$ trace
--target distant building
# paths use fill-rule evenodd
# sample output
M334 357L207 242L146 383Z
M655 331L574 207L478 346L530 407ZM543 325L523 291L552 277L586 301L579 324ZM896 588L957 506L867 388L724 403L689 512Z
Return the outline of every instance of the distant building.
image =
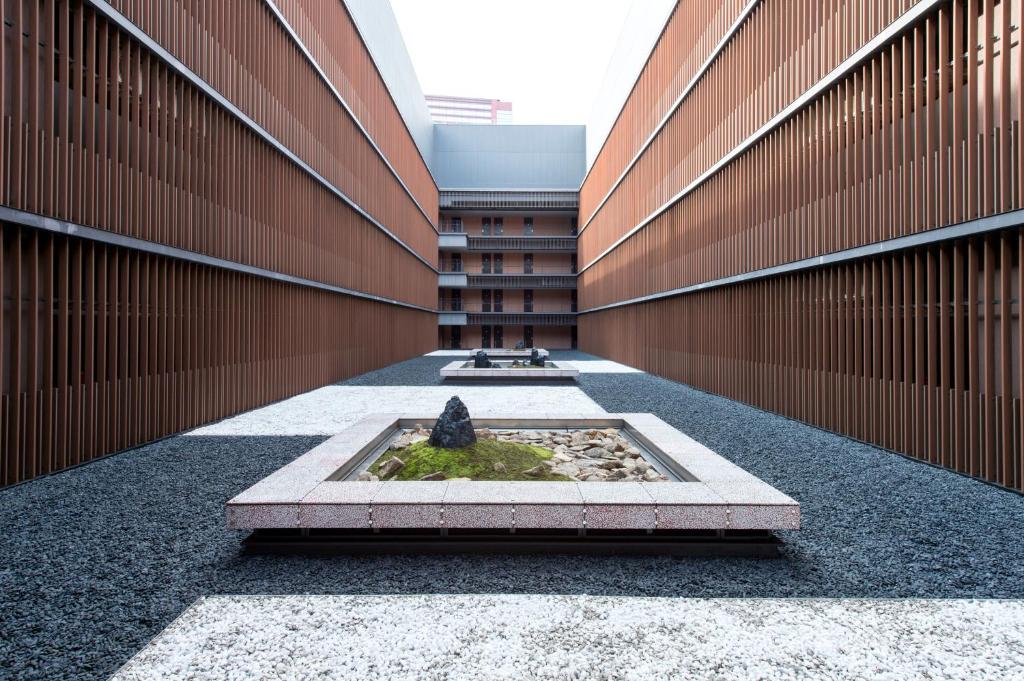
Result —
M499 100L448 96L426 95L426 100L433 122L439 124L447 124L451 123L464 124L499 125L512 123L512 103Z

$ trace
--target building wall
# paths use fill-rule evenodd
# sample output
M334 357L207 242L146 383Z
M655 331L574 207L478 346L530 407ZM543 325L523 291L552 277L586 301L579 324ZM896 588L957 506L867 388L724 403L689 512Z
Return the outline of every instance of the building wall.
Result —
M0 486L82 462L429 350L435 343L437 193L419 153L340 2L216 3L115 1L110 5L48 1L5 3L0 49L3 124L0 128L0 294L4 309L0 319ZM322 61L322 78L308 56ZM330 24L322 36L312 22Z
M551 326L533 325L533 346L553 350L562 350L571 348L571 327L565 326ZM467 325L460 328L461 348L467 350L482 347L481 325ZM520 325L504 325L503 330L503 341L502 346L507 349L513 349L519 341L524 340L524 327ZM440 348L450 348L451 327L440 327Z
M1018 490L1024 489L1021 307L1024 144L1020 135L1022 104L1021 2L977 0L792 3L726 1L679 4L580 192L580 336L583 349Z
M434 127L434 172L440 189L560 189L577 190L585 168L585 126L506 125L494 126L446 124Z

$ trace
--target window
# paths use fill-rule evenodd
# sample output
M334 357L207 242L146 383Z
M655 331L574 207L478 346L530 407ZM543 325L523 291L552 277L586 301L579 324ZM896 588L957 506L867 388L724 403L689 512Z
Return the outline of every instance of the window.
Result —
M493 293L494 299L494 303L493 307L495 312L503 312L503 290L494 290Z
M493 255L494 267L494 274L501 274L503 271L503 255L499 253Z
M491 327L487 326L481 326L481 348L487 349L491 348Z
M528 253L523 255L523 268L524 274L533 274L533 254Z
M491 291L486 289L481 291L481 312L491 312Z
M484 217L482 220L482 235L491 235L491 219L488 217Z
M491 274L491 258L490 254L483 254L481 257L481 273L486 274Z
M503 218L497 216L494 220L494 226L493 233L496 235L501 235L503 232Z
M577 235L578 231L578 220L575 216L571 218L570 231L571 235Z
M533 348L533 326L523 326L523 342L525 348Z
M499 349L503 347L503 326L494 326L493 329L493 333L494 347Z
M458 216L454 216L450 218L450 232L462 233L464 230L462 218Z
M534 234L534 226L532 217L524 217L524 235L529 236Z
M533 291L529 289L525 289L523 293L523 312L533 312Z
M573 253L571 256L571 271L573 274L577 273L578 265L577 254Z
M571 312L577 312L577 290L573 289L571 292Z

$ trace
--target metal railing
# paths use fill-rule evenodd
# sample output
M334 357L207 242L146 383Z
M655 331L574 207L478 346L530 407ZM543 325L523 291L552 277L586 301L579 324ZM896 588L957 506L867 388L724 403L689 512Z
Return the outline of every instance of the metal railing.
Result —
M468 302L457 299L446 299L439 300L439 311L446 312L459 312L493 314L503 313L526 314L571 314L577 312L577 306L570 303L539 303L529 304L517 303L513 304L507 303L494 303Z
M497 251L550 251L577 252L577 241L575 236L556 237L548 236L468 236L468 250Z
M500 267L493 265L489 268L478 265L471 267L460 261L453 261L441 260L439 271L443 273L462 273L474 275L505 275L528 276L557 275L575 275L577 271L570 266L532 266L534 267L504 265Z

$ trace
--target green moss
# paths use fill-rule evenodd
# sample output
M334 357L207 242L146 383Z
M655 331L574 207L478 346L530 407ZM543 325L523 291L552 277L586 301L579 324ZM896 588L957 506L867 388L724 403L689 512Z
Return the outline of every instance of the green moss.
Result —
M431 447L427 441L422 441L400 450L388 450L370 466L370 473L377 475L380 466L395 455L406 464L391 480L416 480L440 470L449 478L465 477L475 480L526 480L565 481L571 478L549 472L547 464L540 475L523 475L525 471L542 464L553 456L552 451L542 447L515 442L479 439L475 444L465 448L449 449ZM506 468L505 472L495 471L494 464L498 462L503 463Z

